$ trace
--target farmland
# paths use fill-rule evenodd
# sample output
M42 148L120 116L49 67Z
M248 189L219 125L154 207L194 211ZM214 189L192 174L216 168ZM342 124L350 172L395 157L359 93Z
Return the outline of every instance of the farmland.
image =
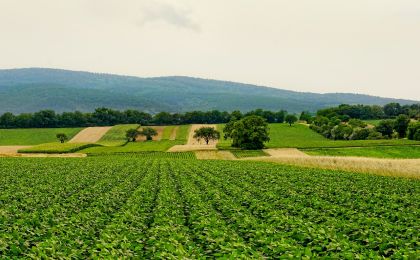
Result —
M33 129L0 129L0 145L35 145L45 143L53 142L57 140L56 135L58 133L63 133L67 135L69 139L70 139L83 129L81 128L35 128Z
M47 143L34 146L28 148L20 149L19 152L22 153L44 153L48 154L57 153L71 153L75 152L91 147L97 146L96 144L86 143L62 143L56 142L54 143Z
M365 157L388 158L408 158L406 159L415 158L420 158L420 146L380 146L376 147L372 147L342 148L320 148L303 151L310 155L336 156L354 156Z
M274 165L270 163L229 161L216 161L145 159L132 155L127 157L119 156L95 157L80 159L3 159L0 171L0 220L0 254L6 258L31 257L115 258L119 257L154 258L242 257L286 257L373 258L378 257L413 258L418 252L420 193L420 182L417 180Z
M122 125L118 125L114 126L100 139L98 143L102 145L109 146L117 146L124 145L127 141L126 135L126 131L130 129L136 129L140 126L137 124L126 124Z
M401 139L368 140L330 140L315 132L310 129L306 125L298 124L291 126L287 124L269 124L270 132L270 142L266 143L267 148L307 148L326 147L324 148L333 147L343 147L376 146L391 146L398 145L396 146L415 144L420 144L420 142L411 140ZM231 141L222 139L218 142L218 148L223 149L230 149ZM222 132L224 125L218 125L218 129Z

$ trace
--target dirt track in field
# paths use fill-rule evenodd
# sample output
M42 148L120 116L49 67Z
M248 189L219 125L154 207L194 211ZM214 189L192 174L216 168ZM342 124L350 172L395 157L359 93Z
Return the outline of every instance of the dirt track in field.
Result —
M150 128L152 128L156 130L157 131L157 135L152 137L152 140L155 141L159 141L161 140L163 135L163 131L165 127L163 126L150 126ZM145 141L146 141L146 137L141 135L139 135L138 137L137 135L136 141L140 142ZM139 131L142 131L143 129L144 128L140 128Z
M0 146L0 154L15 154L19 151L17 150L29 148L32 146Z
M68 142L70 143L95 143L101 139L112 127L90 127L86 128L81 131Z
M212 127L216 129L217 127L216 125L212 124L192 124L190 130L188 137L188 140L186 145L176 145L172 147L167 151L172 152L180 152L191 151L212 150L217 150L216 145L217 145L217 141L210 141L208 145L206 145L204 140L198 141L193 137L194 135L194 131L200 128L205 127Z

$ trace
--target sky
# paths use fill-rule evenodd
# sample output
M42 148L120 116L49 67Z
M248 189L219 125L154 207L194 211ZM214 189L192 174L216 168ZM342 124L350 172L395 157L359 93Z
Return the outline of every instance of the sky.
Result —
M44 67L120 74L146 77L179 75L249 83L298 91L323 93L338 92L369 94L379 96L420 100L420 0L171 0L0 0L0 69L31 67Z

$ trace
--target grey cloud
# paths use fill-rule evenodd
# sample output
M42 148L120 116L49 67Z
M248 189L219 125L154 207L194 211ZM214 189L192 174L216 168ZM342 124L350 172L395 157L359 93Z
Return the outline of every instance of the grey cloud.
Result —
M164 3L159 3L155 1L151 1L148 5L141 6L141 18L138 24L142 26L146 24L158 21L162 21L175 26L192 30L192 31L199 32L200 30L200 26L191 20L189 16L191 12L188 10L179 9L171 5Z

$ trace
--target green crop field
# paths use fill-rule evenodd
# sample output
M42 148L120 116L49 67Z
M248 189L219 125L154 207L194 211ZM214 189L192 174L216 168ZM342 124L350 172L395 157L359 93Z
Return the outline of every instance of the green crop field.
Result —
M391 146L395 145L399 146L403 145L418 144L420 145L420 141L416 141L403 139L395 140L396 139L384 140L338 140L336 141L328 139L310 129L306 125L298 124L291 126L287 124L269 124L270 132L270 142L266 143L266 148L305 148L328 147L343 147L376 146ZM222 139L219 142L218 147L222 149L230 149L231 141ZM222 131L224 125L219 125L218 129Z
M165 126L163 132L162 136L162 140L169 140L171 136L171 134L173 130L176 126L172 125L170 126Z
M146 152L157 151L162 151L162 152L167 150L174 145L182 144L185 142L176 140L170 141L172 140L162 140L160 141L154 141L134 142L130 142L123 146L108 147L102 146L93 147L85 149L81 151L82 153L95 154L105 154L126 153Z
M183 144L187 141L189 133L191 126L192 125L180 125L178 130L177 133L176 140L185 142Z
M124 145L127 141L126 135L126 131L130 129L136 129L140 126L137 124L126 124L122 125L116 125L111 128L99 141L98 143L102 145L109 146L117 146Z
M268 156L268 154L261 150L231 150L232 154L237 158L255 157L266 156Z
M310 155L333 156L355 156L366 157L389 158L403 158L407 159L412 158L420 158L420 146L380 146L376 147L350 148L322 148L316 149L304 150L304 152Z
M35 129L0 129L0 145L35 145L39 144L52 142L57 141L56 134L59 133L65 133L68 137L70 139L83 129L81 128L39 128Z
M56 153L71 153L76 152L82 150L86 148L98 146L97 144L87 143L62 143L56 142L54 143L48 143L37 145L32 147L19 150L20 153L45 153L49 154Z
M0 174L0 255L6 259L29 258L49 258L100 259L135 258L139 259L162 258L184 259L207 258L298 258L367 259L378 258L414 259L419 255L420 217L420 180L283 166L259 162L146 159L131 155L63 159L59 158L1 158Z

